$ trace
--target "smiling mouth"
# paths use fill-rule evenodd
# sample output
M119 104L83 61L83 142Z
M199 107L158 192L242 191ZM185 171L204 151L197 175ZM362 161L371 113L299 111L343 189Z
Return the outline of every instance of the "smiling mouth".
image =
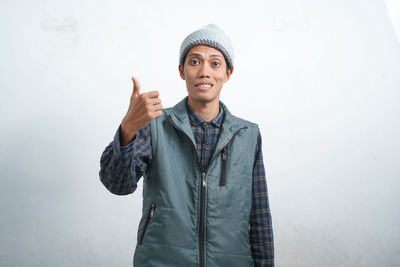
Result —
M197 84L194 86L200 89L208 89L214 86L212 85L214 84L206 83L201 83Z

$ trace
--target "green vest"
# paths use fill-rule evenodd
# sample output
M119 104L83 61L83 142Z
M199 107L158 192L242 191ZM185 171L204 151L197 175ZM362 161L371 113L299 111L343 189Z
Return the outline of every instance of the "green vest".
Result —
M252 182L258 131L258 125L233 116L222 102L224 117L215 151L206 170L201 171L196 149L196 144L187 113L185 98L176 105L163 111L163 115L150 123L152 144L152 160L143 178L143 202L142 217L139 224L136 246L133 263L135 267L165 267L179 266L186 267L242 267L253 266L249 238L249 222L252 203Z

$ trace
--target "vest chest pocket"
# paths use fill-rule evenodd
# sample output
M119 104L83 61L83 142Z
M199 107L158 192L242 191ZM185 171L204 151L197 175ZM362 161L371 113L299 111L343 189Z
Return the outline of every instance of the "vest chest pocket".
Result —
M148 226L152 217L153 217L154 211L156 207L156 203L152 203L149 211L147 215L145 223L144 228L140 237L139 244L141 245L145 234Z
M227 152L227 146L225 146L222 151L221 154L221 170L220 175L219 186L225 186L226 184L226 170Z

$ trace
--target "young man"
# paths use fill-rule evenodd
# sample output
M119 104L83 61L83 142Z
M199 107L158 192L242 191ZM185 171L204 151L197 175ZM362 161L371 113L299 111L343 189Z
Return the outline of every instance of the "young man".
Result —
M139 179L143 176L143 208L137 236L137 241L133 265L143 267L148 266L217 267L274 266L273 234L262 155L260 131L257 125L232 115L227 108L219 99L223 84L229 80L233 70L233 50L231 41L217 25L210 24L192 33L184 39L180 49L179 72L182 79L186 81L188 96L171 108L163 109L157 90L140 94L140 85L136 78L132 78L134 86L128 111L115 135L114 139L102 154L100 176L101 181L110 192L120 195L130 194L136 190Z

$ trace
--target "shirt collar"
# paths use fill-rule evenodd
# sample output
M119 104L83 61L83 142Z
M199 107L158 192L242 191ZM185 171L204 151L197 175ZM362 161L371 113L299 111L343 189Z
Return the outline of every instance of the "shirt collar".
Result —
M192 125L196 126L200 124L204 125L205 122L206 124L205 120L200 117L193 109L190 105L187 97L186 101L187 111L190 122ZM223 109L220 103L219 106L219 114L212 120L209 122L211 123L218 127L220 127L222 123L224 112L223 114Z

